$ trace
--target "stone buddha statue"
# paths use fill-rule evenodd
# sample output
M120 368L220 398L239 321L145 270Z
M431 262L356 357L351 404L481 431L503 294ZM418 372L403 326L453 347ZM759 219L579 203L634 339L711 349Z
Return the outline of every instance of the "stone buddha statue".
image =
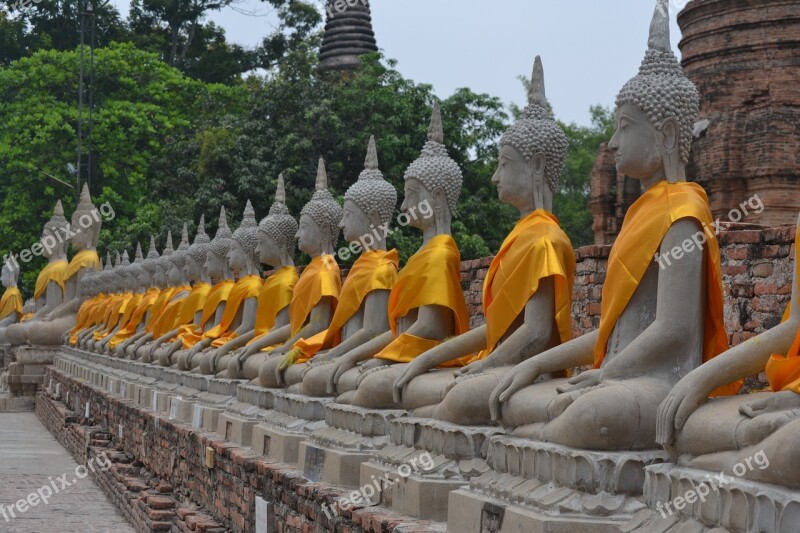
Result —
M181 282L191 283L191 290L182 305L172 329L164 333L153 341L150 347L150 361L158 361L163 366L173 366L172 355L182 347L181 333L201 327L203 323L203 311L212 288L211 281L205 266L210 239L205 232L204 214L200 220L193 244L187 248L185 254L176 254L172 260L176 267L182 264L182 277ZM172 272L173 277L177 274Z
M213 240L209 243L204 268L209 279L215 282L204 305L202 323L199 327L185 331L180 335L181 349L173 354L172 359L180 370L192 370L198 366L201 358L194 356L210 345L213 339L207 338L206 334L220 324L223 318L229 296L235 283L233 274L230 268L227 256L233 244L232 233L228 226L225 208L221 207L217 231Z
M102 218L92 202L88 187L84 184L76 209L72 216L71 244L76 253L68 265L64 277L64 301L48 313L41 315L41 319L20 325L21 330L15 333L17 344L27 343L37 345L60 345L64 333L69 331L75 326L77 313L84 299L78 289L80 280L86 272L99 268L100 262L96 249L102 224Z
M280 387L275 371L284 358L286 352L300 339L312 337L329 327L338 303L341 289L341 277L339 267L333 255L334 248L338 240L343 210L328 189L324 160L319 158L315 191L310 200L302 209L297 236L299 249L312 258L295 285L289 310L289 327L275 328L252 343L245 353L257 354L260 350L274 347L268 357L256 356L262 359L258 372L258 383L265 387ZM246 360L243 367L246 373L248 369Z
M143 295L137 306L133 311L127 323L109 340L108 347L116 357L126 357L128 348L144 334L144 329L147 321L151 315L154 304L161 294L161 290L156 284L155 278L158 268L158 261L160 257L155 244L155 238L151 235L149 251L147 255L140 264L134 263L134 271L138 279L138 285L139 291L143 291Z
M104 299L105 295L101 294L95 281L97 277L101 272L92 270L83 276L79 284L79 291L85 298L79 309L76 318L76 325L69 331L64 333L62 337L62 344L68 344L74 346L77 344L78 336L87 328L92 326L93 322L94 311L101 305Z
M18 322L22 315L23 305L23 298L17 286L17 282L19 274L19 269L10 262L5 262L2 267L0 279L5 290L0 300L0 344L7 344L5 337L5 332L9 326Z
M795 245L795 265L789 314L781 324L734 347L688 374L676 384L658 409L657 440L681 463L698 469L724 473L799 490L800 486L797 468L800 463L800 297L798 289L800 270L797 252L800 241L800 217ZM772 392L708 399L714 390L728 383L766 371ZM769 468L749 468L742 474L733 468L757 453L763 453L769 460Z
M65 217L61 201L58 200L51 218L44 226L40 243L42 247L42 255L49 261L38 276L34 293L34 298L36 302L36 313L28 320L36 320L40 317L46 315L64 302L66 274L68 264L66 251L67 237L69 224Z
M176 250L171 253L166 252L162 256L160 266L166 280L166 285L171 292L162 310L154 320L152 327L144 337L137 342L138 347L135 348L137 359L143 362L149 363L153 362L152 355L153 345L159 345L158 340L168 332L173 330L182 312L182 307L193 290L184 271L185 262L189 247L188 226L184 224L182 230L181 242ZM195 315L192 311L190 320Z
M339 357L330 383L340 394L336 401L372 408L386 408L398 406L393 398L393 384L410 362L423 353L439 345L447 338L465 333L468 329L468 312L460 282L460 253L450 233L452 214L457 205L463 179L460 168L449 156L443 142L443 128L439 106L437 102L434 106L427 141L420 157L409 166L405 174L405 199L400 209L408 216L410 226L420 229L423 234L423 245L410 259L399 275L390 293L388 305L389 331ZM427 387L438 390L453 377L453 368L426 375Z
M229 296L224 315L219 325L205 334L211 341L210 346L202 356L199 367L201 373L206 375L215 374L227 369L228 358L221 359L230 349L222 349L231 341L253 330L255 325L260 293L263 284L260 276L258 250L258 223L251 203L248 199L241 224L233 234L231 248L227 255L228 263L237 280Z
M331 363L342 355L389 330L387 307L390 292L396 280L399 258L396 250L387 251L385 233L380 228L388 228L393 216L398 194L394 187L384 179L379 167L375 138L370 136L364 170L345 194L344 214L339 226L344 230L344 236L356 250L363 250L349 272L341 291L338 304L329 327L314 336L296 341L276 369L276 379L279 384L294 385L303 382L303 393L314 396L327 396L327 385L336 367ZM305 370L311 370L312 362L316 368L311 375L304 378Z
M236 379L257 379L260 365L266 357L266 353L261 351L260 340L270 333L281 331L279 338L286 339L291 335L290 308L293 292L298 280L298 275L293 258L296 246L298 224L285 204L286 199L284 177L280 174L278 180L275 201L271 207L268 215L259 223L257 252L262 263L273 268L273 272L264 282L259 296L257 316L254 329L235 339L220 349L225 349L232 355L228 360L226 377Z
M95 335L105 330L106 326L109 322L116 302L118 298L116 281L117 277L114 272L115 265L112 262L110 251L107 251L105 265L98 278L97 282L101 289L101 293L105 295L105 302L103 306L102 311L98 313L94 325L80 334L77 346L83 349L89 349L90 344L94 341Z
M394 384L395 400L416 414L465 425L490 424L489 398L496 385L519 362L572 339L571 306L575 267L575 258L572 244L551 212L553 193L557 191L568 147L568 140L549 110L545 93L544 74L541 58L536 56L527 105L522 116L501 138L498 167L492 179L497 186L500 200L518 209L521 217L492 262L484 282L483 307L486 324L445 342L414 359ZM428 390L420 377L440 365L472 356L473 361L457 372L459 381L442 390Z
M617 98L616 129L608 147L615 152L618 172L642 182L645 192L628 210L619 235L611 250L602 295L600 329L536 355L517 365L493 391L489 405L493 416L516 435L587 450L655 450L655 427L657 408L674 384L693 369L726 349L719 251L706 194L697 184L685 182L685 166L689 157L699 98L696 88L685 75L670 46L667 0L659 0L650 30L649 48L638 74L625 85ZM555 379L533 384L541 375L590 364L594 368L568 380ZM717 393L733 393L732 386Z

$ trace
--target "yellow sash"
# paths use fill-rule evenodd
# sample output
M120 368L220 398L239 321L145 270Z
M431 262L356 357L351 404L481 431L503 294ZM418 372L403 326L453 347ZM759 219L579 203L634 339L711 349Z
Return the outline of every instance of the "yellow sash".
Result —
M188 285L179 287L173 289L170 297L168 301L154 321L152 331L155 340L170 331L173 327L188 297L180 298L176 297L183 292L188 292L193 289Z
M294 289L290 306L290 318L292 335L296 334L305 324L311 312L323 297L331 297L334 301L333 305L337 306L341 288L341 280L340 269L332 255L322 255L314 258L304 270Z
M136 307L133 311L127 323L114 336L109 342L108 346L112 351L118 345L133 336L137 331L139 326L144 319L148 311L153 307L154 303L161 293L160 288L151 287L143 294L141 299Z
M30 312L28 313L23 314L19 321L21 323L25 322L31 318L31 317L35 314Z
M307 339L301 339L294 344L294 348L299 349L302 355L297 357L296 364L305 363L321 350L335 346L340 342L341 331L344 326L358 311L367 295L374 290L391 290L397 278L399 259L397 250L386 251L376 250L363 253L353 265L342 287L339 301L334 315L328 328Z
M17 287L8 287L0 299L0 320L4 319L13 313L17 313L17 320L22 315L23 303L22 295Z
M279 269L266 279L259 294L259 300L255 330L255 337L248 342L247 346L253 344L271 331L275 324L278 314L290 304L294 289L298 281L297 269L293 266L287 266Z
M203 306L203 315L199 327L191 323L182 327L182 331L178 336L182 341L183 349L189 349L203 339L204 329L207 323L215 317L216 311L220 304L227 301L230 293L235 283L231 280L223 280L214 285L208 295Z
M787 356L776 354L772 355L766 366L766 374L771 387L773 391L781 391L790 390L800 394L800 327L798 329L797 335L791 348ZM795 240L795 260L798 279L800 279L800 261L797 256L800 242L800 232L797 232ZM792 302L789 303L783 318L784 323L790 318L790 314Z
M487 347L471 360L485 359L491 353L538 289L540 280L552 276L555 282L555 317L561 343L572 339L571 303L576 262L573 247L568 237L561 228L558 220L553 214L543 210L537 210L519 221L505 240L490 266L484 283L482 300L487 332Z
M96 295L82 303L76 316L76 324L70 332L69 344L75 345L77 341L77 337L78 333L87 327L91 319L94 308L101 299L103 295Z
M169 287L168 288L162 289L152 306L145 325L145 331L148 333L153 333L153 329L162 313L175 293L175 288Z
M68 265L66 270L65 277L66 280L70 279L79 271L84 268L91 268L95 270L99 269L100 265L100 258L95 250L81 250L74 256Z
M682 182L671 184L666 181L661 181L650 188L631 206L626 215L619 235L610 253L606 278L602 292L599 337L594 349L594 368L600 368L607 350L607 343L614 328L658 250L664 237L672 224L681 219L692 218L698 221L706 233L705 262L706 307L704 313L704 338L703 361L707 361L727 350L727 338L723 317L723 296L719 246L713 227L713 220L705 191L698 184ZM712 396L736 393L742 383L735 383L713 391Z
M209 283L199 281L194 284L180 309L175 321L170 329L178 328L180 326L192 324L197 313L203 311L206 300L212 288Z
M124 314L126 305L134 295L131 293L122 293L124 294L113 295L106 312L103 323L106 325L103 328L96 330L93 334L94 339L99 341L105 338L117 325L122 315Z
M438 235L432 239L415 254L411 257L400 273L390 295L388 307L388 314L391 328L396 339L374 357L401 363L409 362L422 353L438 345L440 341L424 339L405 333L398 336L397 321L414 309L430 305L438 305L448 308L453 312L455 324L454 335L460 335L469 330L469 317L466 303L460 283L460 254L454 239L449 235ZM442 366L462 366L468 358L462 358L457 361L450 362Z
M203 337L209 339L219 339L224 338L229 340L237 336L234 332L229 330L235 319L240 308L247 299L257 297L262 286L262 279L257 275L250 275L241 278L235 284L231 290L220 323L211 329L204 333Z
M68 262L65 260L58 260L46 265L39 274L35 285L34 300L45 294L48 285L50 281L54 281L60 286L63 291L67 277Z

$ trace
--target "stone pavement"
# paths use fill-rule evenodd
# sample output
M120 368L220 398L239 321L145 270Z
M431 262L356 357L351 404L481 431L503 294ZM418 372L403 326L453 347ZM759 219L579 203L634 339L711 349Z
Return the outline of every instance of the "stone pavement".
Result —
M88 477L76 480L76 469L78 465L65 449L58 443L42 425L33 413L0 413L0 506L0 531L12 533L134 533L133 529L106 498L101 489ZM42 488L45 495L44 487L49 487L53 493L46 505L41 502L21 513L14 507L15 503ZM59 477L72 484L63 489ZM12 509L17 518L11 518Z

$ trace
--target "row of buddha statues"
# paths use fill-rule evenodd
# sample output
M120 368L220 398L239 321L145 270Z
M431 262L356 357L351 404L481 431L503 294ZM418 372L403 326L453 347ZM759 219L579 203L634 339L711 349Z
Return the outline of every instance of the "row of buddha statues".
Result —
M282 175L269 214L259 222L249 201L238 229L230 231L224 207L213 239L205 233L203 217L191 244L185 227L175 250L170 236L160 255L152 238L146 257L139 245L131 262L126 251L100 269L96 249L99 223L71 240L77 255L67 263L65 249L55 250L35 286L36 313L25 322L10 324L22 311L11 268L3 269L3 285L9 287L0 309L15 309L0 321L0 338L12 344L66 344L112 356L276 388L372 409L402 408L415 415L463 425L503 425L511 435L587 450L652 450L663 446L685 465L724 472L759 448L767 454L773 467L746 473L751 479L800 489L800 304L796 264L791 303L781 324L730 349L723 319L723 290L719 244L713 232L709 200L701 187L685 179L700 97L671 49L665 1L658 0L647 51L638 74L625 84L617 97L616 130L610 142L619 172L641 181L645 193L630 207L609 257L598 330L572 339L572 300L576 261L572 245L552 209L569 141L547 106L542 59L536 58L526 109L500 140L498 168L492 179L501 201L515 207L521 216L489 266L483 290L484 325L470 329L468 311L460 281L460 253L449 231L462 186L462 170L447 154L439 108L435 105L423 153L405 171L403 213L423 204L431 206L429 217L410 217L410 225L422 232L423 244L400 270L398 255L375 228L387 227L395 213L398 194L379 169L375 140L370 138L364 170L346 193L342 207L328 189L324 162L320 159L314 194L296 220L287 209ZM343 281L334 251L341 230L345 240L364 247ZM772 391L737 396L743 378L766 371ZM60 231L66 223L59 203L43 235ZM684 248L684 256L662 269L653 256ZM293 260L296 246L312 259L299 275ZM85 188L75 215L94 209ZM271 273L263 280L260 263ZM592 369L570 376L579 366Z

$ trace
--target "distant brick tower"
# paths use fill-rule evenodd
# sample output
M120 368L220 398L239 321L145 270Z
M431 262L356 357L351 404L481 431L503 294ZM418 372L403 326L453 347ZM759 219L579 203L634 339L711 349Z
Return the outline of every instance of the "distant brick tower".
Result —
M359 56L378 50L374 33L372 27L370 6L368 0L329 0L326 4L327 19L322 43L319 56L320 62L318 67L319 71L350 71L356 69L360 64Z
M593 223L592 227L596 245L609 245L613 243L620 230L624 216L627 210L641 194L641 183L637 180L625 176L617 172L614 154L608 147L607 143L603 143L600 147L591 173L589 206L593 216Z
M692 0L677 17L684 36L680 44L683 67L688 77L696 84L701 95L701 108L689 176L703 186L709 194L713 215L727 221L729 211L757 193L765 205L764 213L747 215L743 222L771 225L795 224L800 206L800 0Z

